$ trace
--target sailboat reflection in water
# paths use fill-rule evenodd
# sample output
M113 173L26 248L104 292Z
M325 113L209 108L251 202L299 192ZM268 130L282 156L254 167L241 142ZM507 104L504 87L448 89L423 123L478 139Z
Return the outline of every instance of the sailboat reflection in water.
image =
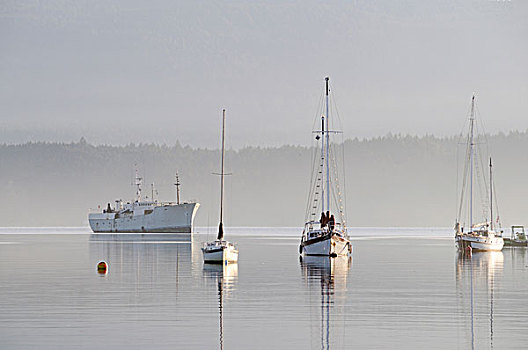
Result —
M344 341L345 329L345 324L344 319L346 315L345 311L347 284L347 276L352 263L352 258L348 256L339 256L334 258L323 256L305 256L300 258L301 271L304 279L311 292L318 292L320 295L320 316L315 325L311 325L311 335L319 335L321 345L321 349L330 349L330 344L343 346L346 344L335 344L340 340ZM317 303L310 301L310 305L317 305ZM310 312L311 315L318 314ZM331 341L331 337L336 340Z
M224 264L220 265L216 264L204 264L203 274L209 281L213 281L217 286L219 306L219 348L223 350L224 344L223 314L224 307L223 303L230 291L234 290L238 275L238 263L233 263L231 264Z
M502 275L504 257L502 252L484 252L469 254L463 253L459 253L457 258L456 269L457 306L460 315L470 315L470 323L469 327L470 332L466 336L467 342L471 341L471 349L486 347L481 343L489 341L489 348L493 349L494 333L494 295L496 279ZM482 336L483 331L490 335Z

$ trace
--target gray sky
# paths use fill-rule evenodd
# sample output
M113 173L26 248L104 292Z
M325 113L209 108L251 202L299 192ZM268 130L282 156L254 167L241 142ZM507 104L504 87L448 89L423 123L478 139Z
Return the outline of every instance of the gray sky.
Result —
M326 75L330 76L346 137L382 136L388 133L452 135L458 133L464 124L472 93L477 92L480 113L488 132L527 130L528 124L528 1L454 0L430 1L413 0L359 1L170 1L108 1L23 1L2 0L0 7L0 142L22 142L32 140L72 141L84 135L89 142L120 144L131 142L183 143L198 147L218 147L221 107L228 109L230 144L235 147L251 145L310 144L310 134Z

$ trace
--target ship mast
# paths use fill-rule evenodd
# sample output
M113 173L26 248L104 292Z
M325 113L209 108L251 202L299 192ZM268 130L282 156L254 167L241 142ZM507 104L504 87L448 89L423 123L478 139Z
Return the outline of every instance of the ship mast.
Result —
M180 190L179 188L181 184L179 181L179 175L177 171L175 177L175 182L174 184L176 188L176 197L177 203L179 206L180 202Z
M141 187L143 178L141 178L138 174L138 170L136 169L135 173L135 177L136 195L136 202L141 202L141 191L142 191Z
M221 171L220 175L221 181L221 185L220 208L220 220L217 239L222 241L224 235L223 228L223 210L224 188L224 165L225 143L225 109L223 109L222 126L222 133L221 164Z

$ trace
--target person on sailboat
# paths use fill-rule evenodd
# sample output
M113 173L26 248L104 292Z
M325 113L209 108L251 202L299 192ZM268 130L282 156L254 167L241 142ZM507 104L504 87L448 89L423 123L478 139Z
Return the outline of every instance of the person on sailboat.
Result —
M335 224L335 219L333 213L330 217L329 222L329 227L330 231L333 231Z
M327 219L324 212L323 213L322 211L320 220L321 228L323 228L327 223Z

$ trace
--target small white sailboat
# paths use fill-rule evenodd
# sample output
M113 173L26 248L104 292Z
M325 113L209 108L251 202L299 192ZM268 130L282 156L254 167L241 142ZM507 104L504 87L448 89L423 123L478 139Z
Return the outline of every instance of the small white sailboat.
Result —
M202 249L204 261L206 263L230 263L238 261L238 250L236 246L228 241L224 240L223 221L223 210L224 188L224 175L225 177L224 169L225 147L225 109L223 110L222 129L222 137L221 160L221 173L219 174L221 178L221 187L220 210L220 221L218 231L217 240L205 243Z
M497 232L494 230L493 207L493 197L492 164L491 157L489 161L489 193L482 198L480 198L482 203L488 201L489 214L489 218L480 223L474 223L473 203L474 201L474 181L475 173L479 173L479 159L476 149L477 144L475 141L475 95L472 99L469 128L466 150L466 164L464 172L463 183L460 204L455 226L455 241L459 250L478 251L501 251L504 245L504 241L502 237L502 232ZM468 218L469 229L465 232L462 221L461 223L462 212L466 205L465 200L466 195L469 201ZM487 191L487 186L483 185L480 189L482 192L482 187ZM465 186L469 181L469 189Z
M338 132L329 130L329 78L325 77L326 86L325 103L326 111L321 117L321 130L316 131L316 140L321 142L321 149L320 158L314 160L314 173L311 192L308 200L307 217L299 248L299 254L310 255L338 256L352 254L352 246L347 234L344 209L339 187L337 165L330 163L331 151L330 135ZM336 221L335 216L336 215L340 221ZM330 174L332 166L332 175Z

